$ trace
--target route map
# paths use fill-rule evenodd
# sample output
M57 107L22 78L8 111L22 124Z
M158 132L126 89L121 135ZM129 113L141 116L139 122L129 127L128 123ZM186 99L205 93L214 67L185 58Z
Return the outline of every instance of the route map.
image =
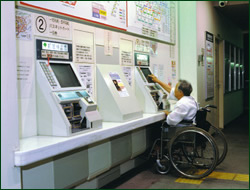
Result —
M173 17L175 17L175 2L167 1L128 1L128 31L133 32L139 33L143 35L163 40L169 42L170 42L171 28L174 27L172 22L173 20L172 16Z
M16 38L21 39L27 40L31 40L32 35L32 28L31 15L27 13L19 11L16 11Z
M167 2L161 1L157 2L149 2L151 1L146 2L136 1L135 3L137 11L136 10L137 14L136 22L139 24L139 23L149 27L153 30L160 32L162 31L164 32L168 32L169 34L169 31L164 31L162 30L166 29L168 28L163 26L169 24L169 3Z

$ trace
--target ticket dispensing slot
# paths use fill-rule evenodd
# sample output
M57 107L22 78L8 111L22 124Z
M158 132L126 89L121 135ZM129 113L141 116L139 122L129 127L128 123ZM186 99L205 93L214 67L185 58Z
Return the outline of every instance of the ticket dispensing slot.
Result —
M63 107L64 112L70 123L72 127L72 133L80 131L82 129L86 128L86 119L85 122L85 126L83 122L81 125L81 122L82 118L80 114L81 107L78 102L74 102L76 103L61 103L62 109Z
M161 110L169 109L170 105L167 99L167 94L163 88L159 85L153 82L151 78L152 77L147 76L152 74L149 67L149 55L137 53L135 53L135 63L136 67L135 71L136 91L136 95L143 108L145 113L155 113Z
M38 135L69 136L74 134L78 134L78 132L86 131L86 129L96 129L102 127L102 119L97 109L97 104L92 99L89 94L85 91L85 87L82 83L72 63L72 44L63 42L36 39L37 51L36 81L37 107L38 112L37 116Z

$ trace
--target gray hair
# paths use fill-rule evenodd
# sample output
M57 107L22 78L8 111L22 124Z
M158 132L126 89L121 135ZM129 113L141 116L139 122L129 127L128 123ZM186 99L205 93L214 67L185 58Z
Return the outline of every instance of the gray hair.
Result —
M192 88L191 82L190 84L188 81L184 80L179 80L178 90L181 90L183 92L184 96L190 96L191 93L193 89Z

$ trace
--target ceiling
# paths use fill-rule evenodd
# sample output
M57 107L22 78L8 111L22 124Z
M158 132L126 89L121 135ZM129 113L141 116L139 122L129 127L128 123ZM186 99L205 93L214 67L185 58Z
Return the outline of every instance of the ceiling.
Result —
M214 1L213 3L216 10L226 17L232 22L236 25L245 33L249 33L249 1ZM224 3L225 6L224 7L220 6Z

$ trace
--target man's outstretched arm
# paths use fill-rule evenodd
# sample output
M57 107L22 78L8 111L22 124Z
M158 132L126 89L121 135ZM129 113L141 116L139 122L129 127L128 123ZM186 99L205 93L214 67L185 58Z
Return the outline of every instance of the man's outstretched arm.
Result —
M153 75L147 75L152 78L153 82L157 83L164 89L169 93L170 93L171 89L171 88L172 87L167 84L159 80L156 76L152 74Z

